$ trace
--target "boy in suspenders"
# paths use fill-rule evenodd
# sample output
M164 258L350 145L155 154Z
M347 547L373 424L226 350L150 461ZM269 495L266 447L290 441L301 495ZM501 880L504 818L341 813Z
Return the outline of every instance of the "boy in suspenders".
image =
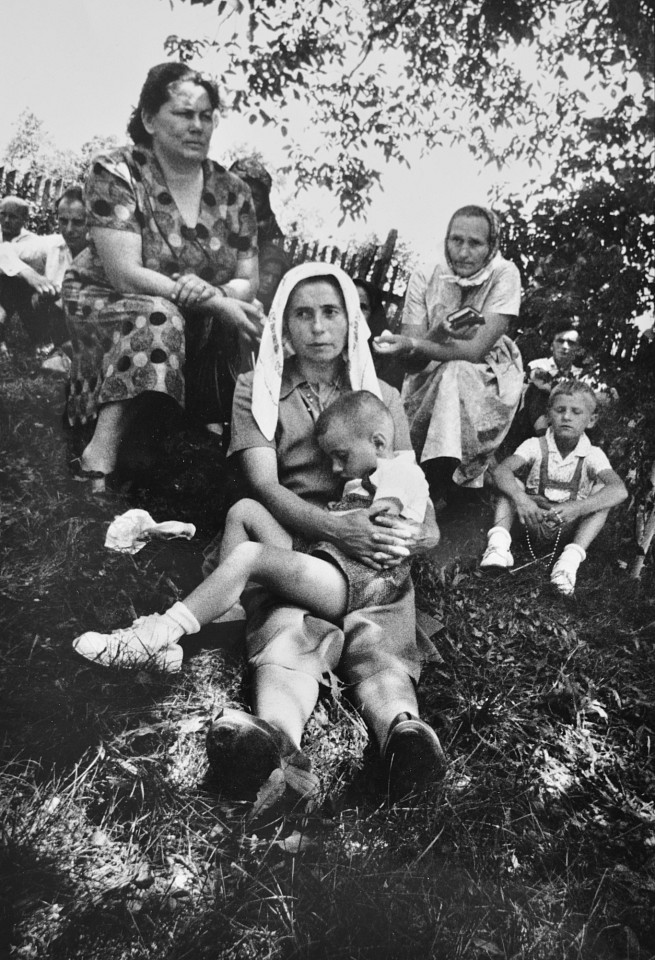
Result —
M559 383L550 394L548 411L549 427L544 437L528 439L510 456L493 470L492 479L500 495L496 504L494 526L487 532L488 544L480 565L483 570L510 569L514 562L511 552L511 527L517 519L533 543L558 544L560 539L567 544L551 571L551 583L560 594L573 595L579 565L585 558L587 549L603 527L610 509L628 498L627 490L602 450L592 445L584 431L595 423L596 415L596 398L590 386L575 380L567 380Z

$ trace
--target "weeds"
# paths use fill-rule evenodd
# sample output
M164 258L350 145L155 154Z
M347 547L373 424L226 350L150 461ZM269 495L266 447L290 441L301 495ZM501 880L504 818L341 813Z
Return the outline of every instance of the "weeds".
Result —
M95 501L69 476L59 387L26 368L0 381L2 565L0 590L3 613L2 780L0 889L8 955L23 960L426 960L645 960L655 954L655 778L652 761L655 724L652 659L652 566L638 583L625 579L615 560L621 548L621 517L586 564L574 602L552 597L539 568L493 582L478 575L472 554L443 570L433 562L417 562L415 573L420 604L434 617L438 657L426 667L420 691L423 713L439 732L452 762L445 786L420 803L389 807L380 788L379 762L360 722L341 697L323 698L307 729L306 746L320 780L319 804L311 811L273 807L254 817L252 804L223 798L208 773L203 740L209 723L222 707L246 702L239 635L209 630L187 645L184 671L175 677L103 671L74 658L69 643L81 630L125 625L137 614L163 609L200 579L201 549L217 529L232 485L216 447L186 427L167 470L158 464L130 497ZM109 554L103 547L105 528L114 515L133 505L144 505L157 519L184 518L200 527L196 543L151 543L135 558Z

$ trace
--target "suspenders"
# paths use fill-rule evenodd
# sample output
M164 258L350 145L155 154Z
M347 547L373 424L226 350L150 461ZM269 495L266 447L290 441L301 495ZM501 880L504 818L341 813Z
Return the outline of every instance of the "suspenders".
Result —
M539 496L545 497L545 491L546 487L552 489L565 490L570 492L569 500L576 500L578 496L581 480L584 457L578 456L574 473L570 481L560 481L549 479L548 474L549 455L548 451L548 447L545 436L539 438L541 453L541 459L539 483L539 488L538 492Z

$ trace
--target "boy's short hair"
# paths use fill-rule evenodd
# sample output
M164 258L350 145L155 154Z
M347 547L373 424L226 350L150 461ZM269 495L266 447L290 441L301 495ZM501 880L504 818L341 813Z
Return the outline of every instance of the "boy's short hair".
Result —
M551 391L549 397L549 409L554 403L558 395L570 396L578 394L582 394L590 399L592 412L595 411L597 404L597 398L593 389L588 384L572 378L563 380L556 384Z
M394 432L394 423L390 411L381 399L369 391L363 390L344 393L319 414L315 427L315 435L320 438L325 434L334 420L339 419L346 422L354 434L364 437L369 436L382 425L390 434L389 439L393 442Z

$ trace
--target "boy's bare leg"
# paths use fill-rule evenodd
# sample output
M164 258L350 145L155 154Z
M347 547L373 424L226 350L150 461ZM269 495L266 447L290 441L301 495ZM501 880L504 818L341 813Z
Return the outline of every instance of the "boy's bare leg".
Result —
M590 545L598 535L604 526L609 514L609 510L604 510L585 516L579 523L576 529L572 542L576 544L586 551Z
M238 601L248 581L253 580L283 598L300 604L319 616L334 622L340 621L345 614L348 594L347 584L340 570L334 565L319 558L260 543L246 541L236 546L232 552L183 602L200 624L204 625L218 618Z
M495 507L494 520L494 526L505 528L508 531L510 531L517 514L516 508L510 499L502 495L498 497Z
M299 749L304 728L317 702L319 690L319 683L309 674L273 664L263 664L254 670L252 702L254 713L261 719L284 731Z
M227 515L224 533L221 541L219 559L221 563L241 543L249 541L263 543L283 549L292 550L292 538L287 532L261 503L248 498L239 501L231 507Z

